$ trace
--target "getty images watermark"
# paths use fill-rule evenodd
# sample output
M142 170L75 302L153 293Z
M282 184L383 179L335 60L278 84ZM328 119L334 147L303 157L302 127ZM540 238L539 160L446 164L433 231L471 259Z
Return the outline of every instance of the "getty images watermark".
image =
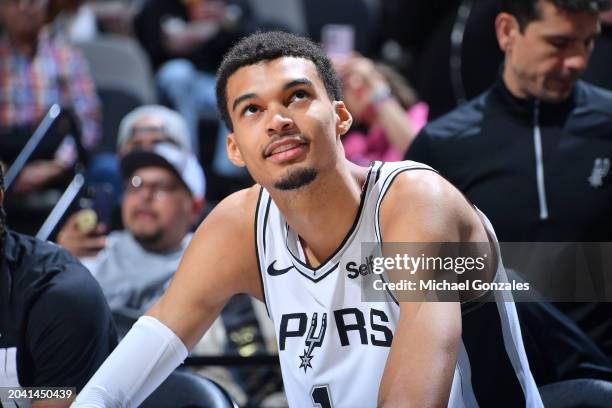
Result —
M520 242L483 243L363 243L361 247L361 258L344 264L349 281L361 284L362 301L389 301L391 296L399 301L493 301L495 297L506 296L506 300L518 302L548 301L559 302L612 302L612 242Z
M365 261L360 266L347 264L347 271L351 272L349 278L355 277L358 272L362 282L362 297L364 301L382 301L391 298L401 301L453 301L466 302L478 299L486 299L486 294L497 292L510 296L513 292L530 292L531 286L529 282L516 279L508 279L502 266L497 247L490 243L385 243L381 246L374 244L363 244L362 251Z
M415 276L420 271L429 271L429 276L433 272L437 274L442 273L446 274L452 272L458 275L462 275L467 272L484 273L488 265L487 260L490 256L486 253L479 257L461 256L427 256L423 253L416 256L405 254L397 254L388 257L380 256L370 258L372 274L382 275L386 271L402 272L407 273L411 276ZM397 281L373 280L372 285L373 289L379 291L407 291L509 291L528 291L530 287L530 282L490 282L479 279L454 279L450 280L429 278L416 280L404 279Z

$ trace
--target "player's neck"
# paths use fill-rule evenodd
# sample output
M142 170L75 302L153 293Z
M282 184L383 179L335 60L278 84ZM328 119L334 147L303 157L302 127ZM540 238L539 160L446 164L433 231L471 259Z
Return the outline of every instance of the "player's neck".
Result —
M352 164L340 163L334 170L318 176L316 180L310 185L297 192L288 194L272 194L276 204L293 230L299 235L310 262L315 266L324 260L336 250L351 228L357 215L361 198L362 187L367 174L367 169Z

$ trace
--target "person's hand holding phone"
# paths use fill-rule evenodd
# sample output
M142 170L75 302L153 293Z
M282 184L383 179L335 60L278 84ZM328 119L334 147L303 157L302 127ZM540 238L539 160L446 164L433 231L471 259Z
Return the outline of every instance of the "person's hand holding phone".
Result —
M357 53L353 53L350 57L342 61L334 61L334 65L342 82L344 101L357 121L367 120L366 116L373 116L373 106L390 94L389 84L385 78L377 69L373 61Z
M60 231L57 238L57 243L66 249L73 255L80 258L94 256L106 246L106 225L97 222L97 217L92 209L85 209L77 212L69 217L67 222Z

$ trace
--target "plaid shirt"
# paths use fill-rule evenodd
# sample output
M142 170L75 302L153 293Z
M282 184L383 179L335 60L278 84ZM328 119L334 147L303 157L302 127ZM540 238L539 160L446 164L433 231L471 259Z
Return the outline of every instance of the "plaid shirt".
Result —
M80 52L65 42L51 36L47 30L43 30L40 35L37 49L33 59L21 54L9 43L7 36L0 37L0 128L21 127L36 127L52 104L56 103L73 108L81 123L82 132L81 141L86 150L92 150L99 141L101 112L96 90L86 61ZM55 158L69 164L73 163L76 156L74 142L67 139L57 151Z

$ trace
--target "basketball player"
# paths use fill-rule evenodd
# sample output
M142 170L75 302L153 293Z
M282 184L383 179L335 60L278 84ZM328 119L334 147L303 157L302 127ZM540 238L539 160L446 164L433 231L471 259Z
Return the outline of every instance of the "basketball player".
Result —
M479 350L467 350L462 340L462 308L458 302L361 302L361 278L349 272L349 263L363 264L361 242L407 242L487 242L493 234L490 226L453 186L428 167L414 162L374 163L367 169L346 161L340 139L349 129L352 119L343 102L333 68L321 49L308 40L285 33L259 33L243 39L228 52L218 72L217 93L219 109L230 131L227 141L228 156L237 166L246 166L257 185L228 197L209 215L197 231L168 290L147 315L141 318L77 399L76 406L137 406L187 355L227 302L235 293L247 293L265 302L276 329L286 394L291 407L387 407L410 406L424 407L488 405L478 398L497 398L497 406L543 406L525 357L513 303L488 303L492 318L480 327L481 349L499 349L505 363L488 367L489 383L473 383L469 355ZM492 324L499 326L499 335L489 335Z

